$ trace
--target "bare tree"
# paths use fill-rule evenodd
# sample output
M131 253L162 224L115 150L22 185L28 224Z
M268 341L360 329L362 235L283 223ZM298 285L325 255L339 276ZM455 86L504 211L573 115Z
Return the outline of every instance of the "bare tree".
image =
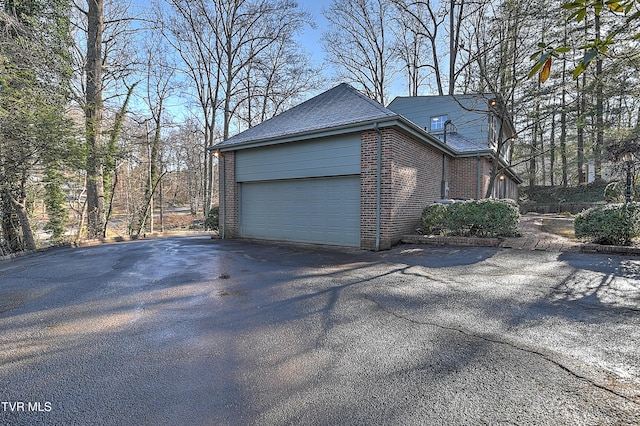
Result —
M86 12L87 20L87 31L85 77L85 99L84 106L87 148L88 148L86 169L87 175L87 199L88 237L93 238L102 237L104 226L104 198L103 173L101 153L102 143L101 137L102 133L103 103L102 94L103 84L102 77L103 63L102 58L104 19L104 0L88 0L88 8Z
M418 96L423 86L428 80L427 69L433 69L428 60L431 56L431 52L428 48L428 40L423 33L422 22L414 18L412 14L403 12L404 4L399 1L395 3L400 7L400 15L398 18L398 24L396 28L395 43L394 49L400 63L400 67L405 70L407 81L407 91L410 96ZM422 15L421 9L425 6L416 4L416 15Z
M103 237L106 230L105 221L105 181L104 162L105 141L103 137L105 126L104 118L106 101L116 99L129 89L119 90L119 86L131 74L135 60L133 52L134 42L130 39L137 30L130 25L136 20L129 15L130 3L99 0L74 0L75 12L72 16L76 46L74 53L75 77L74 93L79 106L84 112L86 146L87 150L86 171L88 237L93 238Z
M445 95L444 84L444 80L446 72L441 63L441 54L439 50L442 45L443 39L442 30L443 32L447 16L446 3L436 3L420 0L392 0L400 12L405 16L403 22L411 22L412 31L418 36L426 40L429 46L429 58L431 63L422 62L432 70L435 81L436 90L439 95ZM452 90L447 94L453 94ZM449 86L454 87L451 83Z
M528 57L527 50L528 43L532 43L528 35L530 30L526 23L530 16L531 6L524 2L503 3L497 7L486 2L481 9L474 11L473 18L466 22L476 29L466 32L471 38L465 40L465 44L475 47L470 57L473 62L468 67L476 77L473 85L468 88L471 92L486 93L496 97L499 102L489 110L494 113L497 120L496 131L497 137L494 148L495 157L492 165L486 197L492 196L496 177L511 163L511 157L503 163L499 160L505 152L512 153L514 146L514 139L516 135L507 130L517 125L519 135L526 135L531 128L524 119L532 104L521 100L522 94L532 90L525 85L530 84L525 71L520 65ZM537 157L540 153L536 150L528 159ZM536 139L532 139L528 146L532 146Z
M215 160L208 148L213 144L219 132L223 140L230 137L232 120L237 117L242 108L251 108L256 103L248 104L249 99L255 102L256 92L253 87L247 90L247 75L253 80L253 70L257 70L261 59L265 65L269 51L283 41L289 42L288 47L294 47L290 42L294 34L305 24L309 22L309 15L298 8L295 2L288 0L261 0L254 2L243 0L198 0L194 1L176 0L164 0L171 10L158 9L159 22L163 23L163 32L182 60L184 73L194 84L205 136L205 191L204 210L207 214L214 196L213 172ZM272 83L277 82L273 77L270 84L263 84L262 89L270 89L270 93L264 92L262 99L276 99L275 92L283 87ZM222 130L218 132L216 122L221 116ZM288 94L284 99L292 99ZM299 84L298 90L305 87ZM279 74L281 68L276 64Z
M305 94L319 86L321 81L320 70L311 65L309 57L300 49L291 34L278 40L253 61L246 66L240 78L240 82L244 96L238 108L237 114L243 125L250 127L268 119L284 111Z
M147 131L144 139L147 143L149 157L148 177L146 181L144 203L140 212L138 225L134 232L138 236L148 222L149 230L153 233L153 211L155 190L161 184L160 180L164 174L161 167L162 141L162 131L166 116L166 105L176 88L175 67L170 61L171 56L167 50L162 38L158 34L152 33L145 39L143 56L144 60L144 77L143 84L145 91L143 99L150 114L150 120L146 121L151 124L151 128Z
M186 195L186 201L190 208L191 214L195 215L202 205L202 199L204 195L203 181L204 165L200 159L200 154L205 147L203 138L203 134L197 121L193 119L187 119L187 121L181 124L175 129L170 132L167 137L167 142L164 146L164 154L167 163L167 167L174 172L173 176L180 180L179 184ZM173 197L178 198L177 194Z
M236 114L238 108L244 101L242 86L242 77L247 69L251 67L272 47L283 40L290 40L297 31L310 20L308 13L299 9L296 2L289 0L264 0L254 3L243 0L222 1L218 0L214 2L213 16L218 16L218 24L216 32L218 38L222 73L222 91L224 95L223 108L223 129L222 136L224 140L229 139L231 121ZM215 22L209 22L213 26Z
M182 63L180 70L190 80L195 91L195 97L199 110L198 116L201 120L204 136L204 143L203 150L200 156L204 164L203 182L204 194L203 205L204 215L207 215L212 203L214 187L214 159L213 154L208 148L213 144L216 133L216 118L220 107L221 55L217 34L217 16L207 17L208 3L204 0L191 1L177 0L165 0L166 4L170 8L156 7L156 20L163 35L180 58Z
M355 84L368 96L384 105L388 101L388 90L395 72L395 59L393 47L393 31L390 27L394 23L393 16L394 10L387 0L335 0L324 13L330 25L328 30L323 34L323 45L328 56L327 61L335 66L338 73L338 78Z

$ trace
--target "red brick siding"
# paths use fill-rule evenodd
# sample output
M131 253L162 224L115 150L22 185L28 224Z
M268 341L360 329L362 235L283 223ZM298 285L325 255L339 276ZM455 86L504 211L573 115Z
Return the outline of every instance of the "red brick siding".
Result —
M442 177L442 155L424 144L418 142L394 129L383 129L382 134L381 205L381 220L380 249L388 249L406 234L414 231L419 222L423 208L440 197L440 188ZM362 132L361 140L361 248L376 249L377 165L377 148L378 134L374 131Z
M221 188L220 193L226 194L223 200L224 216L224 233L225 238L235 238L239 237L238 207L239 199L239 185L235 180L235 151L223 153L224 167L220 167L220 173L219 180ZM224 189L221 187L224 181Z
M471 158L458 158L451 162L451 174L452 178L449 183L450 192L449 193L450 198L471 198L476 199L478 194L477 187L477 160L476 156Z
M489 183L491 172L492 164L487 157L480 157L480 194L478 194L478 157L465 157L454 160L451 168L450 195L451 198L469 198L474 199L481 198L485 198ZM507 198L518 199L518 184L505 175L505 185L504 194L500 193L499 175L494 184L493 197L498 198Z
M376 225L377 191L377 143L378 137L376 131L366 131L361 134L361 177L360 222L361 248L376 249Z

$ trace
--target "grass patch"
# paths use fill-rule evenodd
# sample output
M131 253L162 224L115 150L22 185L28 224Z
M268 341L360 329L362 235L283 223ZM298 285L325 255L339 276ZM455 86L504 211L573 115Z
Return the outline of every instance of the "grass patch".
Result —
M575 239L575 235L574 224L573 220L561 219L548 218L544 218L541 228L541 231L561 236L566 238Z

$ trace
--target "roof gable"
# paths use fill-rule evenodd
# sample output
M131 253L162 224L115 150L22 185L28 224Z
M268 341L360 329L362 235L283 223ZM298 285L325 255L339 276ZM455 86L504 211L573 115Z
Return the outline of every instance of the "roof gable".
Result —
M350 85L343 83L251 128L215 145L220 148L248 143L281 138L288 136L346 126L398 116L399 115L360 93Z

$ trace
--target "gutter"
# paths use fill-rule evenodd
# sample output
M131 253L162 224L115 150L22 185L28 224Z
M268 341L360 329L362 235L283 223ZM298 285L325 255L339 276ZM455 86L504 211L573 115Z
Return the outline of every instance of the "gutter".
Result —
M388 127L392 127L396 126L424 143L433 147L454 157L460 154L459 152L444 143L421 128L400 115L397 115L382 119L371 120L323 129L315 129L296 133L234 143L232 138L209 147L209 149L215 150L216 149L221 152L266 146L306 140L332 136L342 135L346 133L356 133L373 128Z

